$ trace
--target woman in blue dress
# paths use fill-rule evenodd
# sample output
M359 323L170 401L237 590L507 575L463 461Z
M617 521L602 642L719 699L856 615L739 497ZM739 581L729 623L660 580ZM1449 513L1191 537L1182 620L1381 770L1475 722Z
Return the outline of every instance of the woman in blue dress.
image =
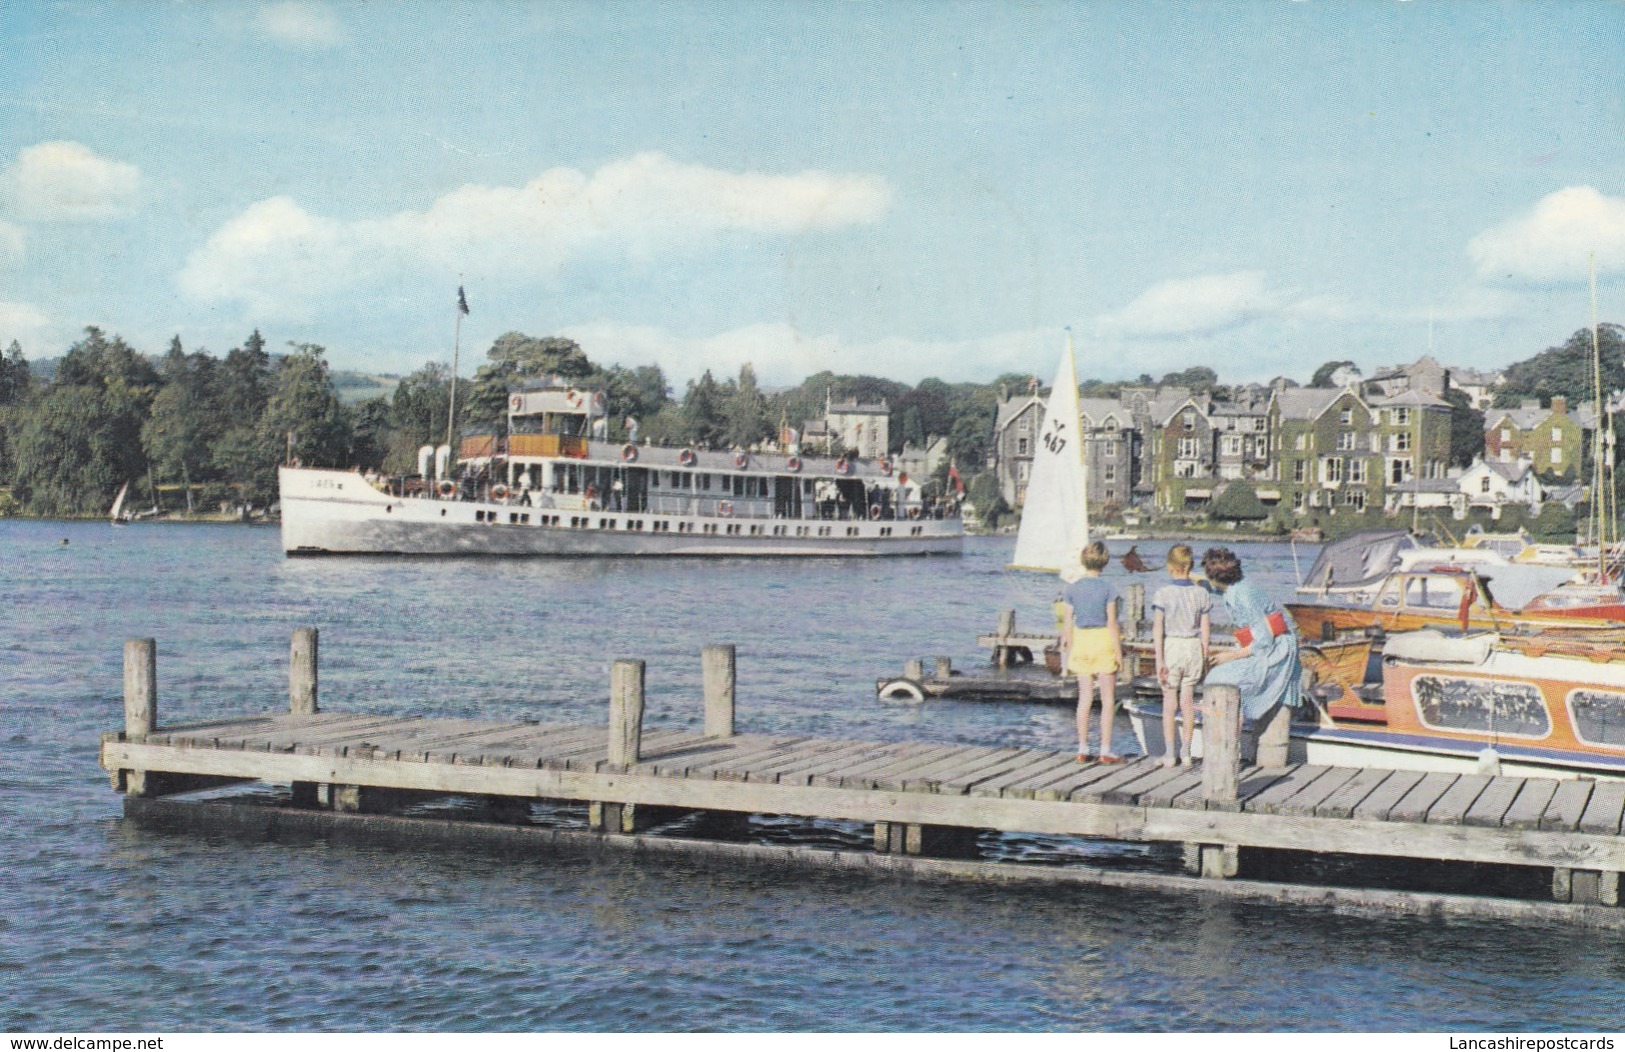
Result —
M1279 705L1293 710L1301 704L1302 673L1296 626L1290 614L1253 582L1244 580L1239 558L1228 548L1215 546L1203 554L1203 568L1207 579L1221 591L1232 624L1238 631L1238 648L1213 654L1204 685L1222 684L1236 686L1239 690L1242 715L1261 728Z

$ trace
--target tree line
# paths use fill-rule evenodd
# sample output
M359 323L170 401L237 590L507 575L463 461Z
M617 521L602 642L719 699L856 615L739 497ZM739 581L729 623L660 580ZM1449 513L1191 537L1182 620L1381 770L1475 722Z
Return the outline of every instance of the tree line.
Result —
M418 448L447 440L452 378L445 364L430 362L401 380L390 395L347 405L339 397L322 346L296 342L273 354L258 329L220 358L203 349L188 352L177 335L163 354L151 357L90 326L45 376L37 376L16 341L0 359L0 511L59 516L103 514L126 482L137 495L161 501L167 506L264 508L276 500L276 466L291 457L312 466L372 468L396 475L416 472ZM913 386L875 376L820 372L789 389L765 391L748 363L733 377L718 379L707 369L677 396L660 367L596 364L574 340L510 332L496 338L472 378L458 381L456 432L502 429L509 390L548 375L606 393L611 438L625 438L628 417L637 421L640 439L710 448L752 447L823 416L827 397L889 405L891 452L942 436L979 509L997 510L997 481L986 470L1000 386L1025 391L1032 377L1011 373L981 384L925 379ZM1509 367L1497 404L1562 395L1581 405L1591 389L1591 330L1583 328L1563 344ZM1453 391L1452 461L1465 465L1483 446L1483 417ZM1599 328L1605 390L1625 389L1625 328L1605 324ZM1222 386L1214 369L1200 366L1133 382L1204 390L1223 400L1242 391ZM1089 379L1081 385L1085 396L1113 397L1126 385ZM1325 384L1339 362L1328 362L1311 381Z

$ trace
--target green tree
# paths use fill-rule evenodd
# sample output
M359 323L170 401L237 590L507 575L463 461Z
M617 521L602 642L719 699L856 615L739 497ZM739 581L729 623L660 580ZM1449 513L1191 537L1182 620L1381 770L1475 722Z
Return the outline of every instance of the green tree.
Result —
M748 362L741 367L738 381L727 394L724 409L727 420L726 441L731 445L748 447L769 437L773 428L767 416L767 403L758 385L753 367Z
M1553 395L1566 396L1571 406L1591 404L1595 397L1593 381L1594 372L1591 328L1577 330L1561 347L1553 347L1508 367L1503 385L1496 395L1495 405L1499 407L1517 407L1523 399L1535 398L1548 405ZM1601 375L1603 390L1607 393L1625 388L1625 329L1616 324L1605 323L1598 326L1597 340L1601 357Z
M978 413L959 416L955 421L948 438L948 453L961 466L961 471L980 470L986 461L991 440L992 420Z
M263 412L274 382L274 371L262 335L255 329L241 347L228 352L216 373L213 401L223 418L216 429L220 433L235 427L254 426Z
M1255 521L1267 518L1269 513L1260 500L1253 485L1245 480L1233 480L1215 497L1209 510L1210 517L1224 521Z
M29 364L25 358L19 343L13 340L6 354L0 358L0 408L16 404L22 399L29 389L31 377Z
M146 473L139 435L143 395L121 382L103 389L92 384L54 385L12 412L15 428L10 443L14 462L14 489L19 500L34 514L50 516L106 513L120 487Z
M496 339L487 354L487 362L479 367L471 385L459 384L458 424L476 424L499 429L505 417L509 390L527 381L553 376L569 381L583 381L595 371L594 365L574 340L554 336L534 338L512 330Z
M384 467L391 474L415 474L418 468L418 451L424 444L437 445L445 442L447 433L446 424L450 395L450 370L445 364L430 361L397 384L390 403Z
M1218 375L1212 368L1205 366L1194 366L1181 371L1167 373L1160 382L1163 386L1173 386L1187 388L1195 392L1208 391L1218 385Z
M1484 453L1485 431L1485 414L1473 407L1467 395L1459 390L1449 390L1444 397L1451 405L1450 428L1450 463L1455 466L1466 467L1471 465L1473 459Z
M1326 362L1316 369L1308 386L1312 388L1331 388L1335 386L1332 377L1339 370L1345 368L1353 368L1355 364L1352 360L1336 360Z
M724 410L724 391L715 381L710 371L706 370L698 380L689 383L682 410L686 439L704 448L710 448L722 445L728 435L728 423Z
M391 404L382 397L374 397L362 401L347 409L352 428L352 463L363 469L375 469L381 467L390 451L389 446L392 432L390 427Z
M333 387L322 347L306 343L290 345L294 351L279 361L274 388L255 434L256 449L248 461L250 477L242 479L245 497L252 503L263 503L275 489L274 466L288 453L304 466L343 467L352 465L352 429L348 416Z

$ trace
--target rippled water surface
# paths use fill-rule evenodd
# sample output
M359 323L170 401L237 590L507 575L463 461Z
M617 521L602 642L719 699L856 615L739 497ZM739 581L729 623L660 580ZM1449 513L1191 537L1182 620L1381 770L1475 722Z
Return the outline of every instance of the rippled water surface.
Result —
M1071 712L1052 706L946 702L909 706L876 701L873 682L911 656L950 655L961 668L985 661L974 642L1003 608L1017 607L1020 628L1046 624L1049 584L1004 570L1009 538L970 539L960 560L521 562L283 559L274 530L228 527L0 522L0 864L0 1027L31 1030L1281 1029L1618 1028L1625 1013L1625 940L1572 928L1338 917L1324 912L1085 888L1005 888L812 872L748 872L702 860L563 857L519 862L486 855L158 834L127 828L96 757L98 735L121 724L120 650L126 636L157 636L163 722L284 707L288 635L299 624L321 627L323 707L380 712L602 722L612 658L648 660L648 725L700 728L698 651L708 641L738 644L740 730L1072 748ZM1288 547L1239 545L1250 574L1284 589L1293 578ZM994 849L1019 858L1097 849L1010 839ZM1144 541L1141 553L1156 561L1166 545Z

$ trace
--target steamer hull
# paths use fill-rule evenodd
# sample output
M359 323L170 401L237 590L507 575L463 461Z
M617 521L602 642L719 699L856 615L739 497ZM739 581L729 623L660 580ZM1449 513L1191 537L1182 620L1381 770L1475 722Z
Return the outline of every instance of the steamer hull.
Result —
M426 556L587 557L668 556L823 556L958 555L964 534L958 519L883 520L747 519L734 516L550 508L503 502L401 497L380 492L357 473L284 467L280 472L283 547L288 556L382 554Z

